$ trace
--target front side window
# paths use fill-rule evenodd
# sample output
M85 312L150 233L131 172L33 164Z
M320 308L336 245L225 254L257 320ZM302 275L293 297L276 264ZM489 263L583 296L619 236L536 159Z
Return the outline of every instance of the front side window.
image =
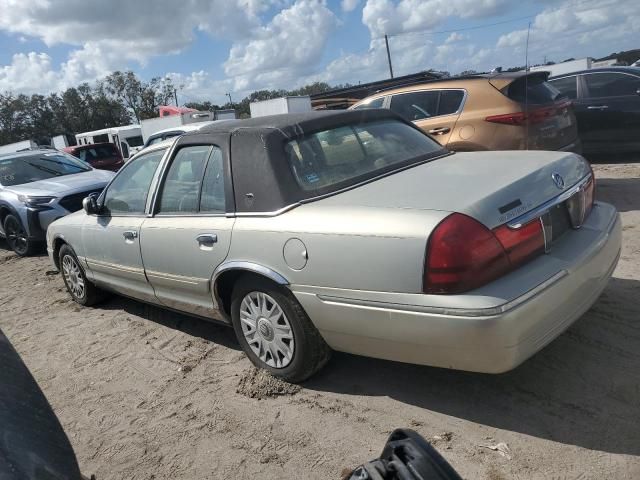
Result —
M384 101L385 97L380 97L375 99L367 101L358 105L353 108L355 110L361 110L379 108L383 108Z
M185 146L177 152L168 170L161 192L158 213L163 214L182 214L198 212L201 186L206 165L212 149L210 145Z
M590 97L597 98L636 95L640 87L640 77L619 73L593 73L584 75Z
M105 193L103 203L104 213L114 215L122 214L131 215L139 215L144 214L151 183L156 170L166 150L162 149L142 155L131 161L124 166L108 187Z
M91 171L90 167L78 159L68 154L60 152L50 152L46 153L35 153L31 155L5 158L0 159L0 185L9 186L24 184L82 172Z
M562 78L549 81L550 85L551 84L557 89L565 96L570 99L575 100L577 97L577 76L571 76L569 77Z
M438 91L421 91L395 95L391 99L390 109L408 120L413 121L427 119L437 115Z
M413 127L402 122L393 120L383 120L345 126L306 135L285 143L285 154L298 184L303 191L319 194L327 193L375 176L425 159L443 152L443 148L425 134Z

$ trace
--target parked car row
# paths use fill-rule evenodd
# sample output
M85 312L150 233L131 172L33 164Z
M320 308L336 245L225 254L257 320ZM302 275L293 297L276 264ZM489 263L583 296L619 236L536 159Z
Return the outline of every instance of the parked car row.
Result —
M377 93L353 105L351 109L387 108L412 121L442 145L456 151L495 150L562 150L588 154L640 151L640 67L606 67L564 74L550 79L545 71L485 74L426 81Z
M232 326L244 351L255 365L294 383L310 377L326 363L332 350L419 364L490 373L512 369L549 343L589 308L607 284L620 255L621 225L615 207L595 200L595 179L587 161L571 152L450 152L412 123L386 108L341 112L311 112L220 123L153 145L130 160L101 192L84 199L84 209L53 222L47 230L47 250L74 301L90 307L112 292Z

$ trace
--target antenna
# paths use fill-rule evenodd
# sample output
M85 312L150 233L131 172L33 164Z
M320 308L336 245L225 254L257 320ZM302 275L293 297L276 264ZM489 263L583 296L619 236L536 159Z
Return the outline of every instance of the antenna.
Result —
M525 54L525 119L526 117L525 126L525 149L529 151L529 120L528 116L529 112L528 107L528 87L529 65L528 55L529 43L529 39L531 26L531 22L529 22L527 32Z

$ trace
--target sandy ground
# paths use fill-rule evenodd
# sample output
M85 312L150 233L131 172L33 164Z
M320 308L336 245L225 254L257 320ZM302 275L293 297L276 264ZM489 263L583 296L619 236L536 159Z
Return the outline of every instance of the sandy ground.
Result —
M58 275L45 275L51 268L45 256L20 260L0 245L0 326L24 359L53 406L71 440L83 472L105 479L340 478L341 471L377 456L388 435L395 427L412 427L430 440L467 479L640 479L640 163L597 164L598 198L614 203L623 215L625 245L615 277L592 309L561 337L515 371L498 376L463 373L336 354L326 369L300 388L283 386L253 371L234 339L232 330L115 297L99 308L84 309L71 302ZM509 457L483 447L500 442L508 444Z

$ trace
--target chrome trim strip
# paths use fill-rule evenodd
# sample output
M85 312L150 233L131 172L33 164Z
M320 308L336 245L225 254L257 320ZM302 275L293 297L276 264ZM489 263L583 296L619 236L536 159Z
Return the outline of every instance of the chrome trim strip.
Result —
M215 284L219 276L223 273L230 270L244 270L254 272L263 275L281 285L289 285L289 281L284 276L269 268L256 263L245 261L229 261L218 266L213 273L213 284Z
M241 217L271 217L279 215L295 208L301 205L300 201L286 206L278 210L269 212L236 212L228 216Z
M210 280L196 277L190 277L162 272L146 270L147 277L151 277L162 280L166 280L189 284L192 285L197 285L202 283L206 283Z
M524 225L546 213L553 207L567 200L572 196L580 191L588 182L592 177L591 173L589 173L574 185L563 192L559 195L544 203L532 210L512 220L511 222L507 223L507 226L512 229L519 229Z
M86 263L90 268L99 267L105 268L113 270L120 271L142 275L144 276L145 273L143 268L130 267L96 260L92 259L86 259Z
M399 304L338 297L327 295L316 295L320 300L326 303L358 306L366 308L371 308L396 311L402 311L440 315L467 317L489 317L499 315L515 308L524 303L548 288L561 279L568 275L567 270L561 270L556 274L519 297L511 301L496 307L472 309L437 307L414 305Z

